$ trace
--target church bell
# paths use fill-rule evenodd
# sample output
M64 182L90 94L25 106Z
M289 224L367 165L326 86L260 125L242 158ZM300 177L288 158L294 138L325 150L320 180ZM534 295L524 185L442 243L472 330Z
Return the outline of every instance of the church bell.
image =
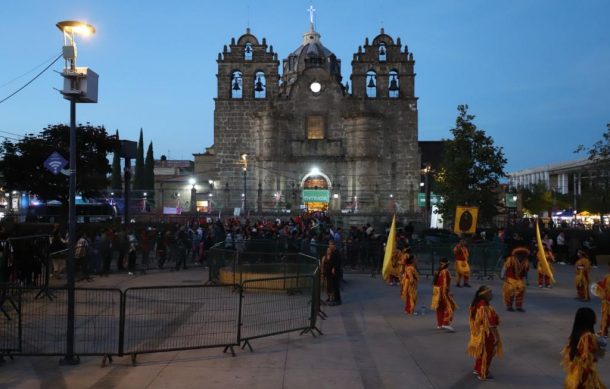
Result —
M264 91L264 87L261 81L260 76L258 76L255 85L255 89L253 89L257 92L262 92Z
M392 91L398 91L399 89L396 78L394 75L390 82L389 90Z
M369 81L367 85L368 88L375 88L375 86L376 86L372 76L370 78L369 76Z

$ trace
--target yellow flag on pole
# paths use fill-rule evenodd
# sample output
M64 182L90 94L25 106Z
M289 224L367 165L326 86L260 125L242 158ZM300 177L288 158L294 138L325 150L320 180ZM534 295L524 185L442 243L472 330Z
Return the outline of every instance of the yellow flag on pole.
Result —
M544 247L542 243L539 227L538 220L536 223L536 233L537 249L538 247L537 254L537 259L540 265L539 267L542 271L542 273L550 278L551 282L555 283L555 280L547 259L545 253Z
M396 223L395 216L394 214L385 248L384 259L382 269L382 277L385 281L389 281L391 275L397 276L396 271L393 266L392 259L396 244Z

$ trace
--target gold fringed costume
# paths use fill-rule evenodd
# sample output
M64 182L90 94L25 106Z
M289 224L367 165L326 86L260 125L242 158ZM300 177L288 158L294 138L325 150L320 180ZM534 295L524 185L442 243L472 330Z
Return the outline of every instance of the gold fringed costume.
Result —
M416 306L417 300L418 273L414 266L408 263L405 267L401 281L401 297L405 302L405 312L408 314L413 314Z
M609 332L610 318L610 274L605 276L602 280L596 283L596 289L598 297L601 299L601 308L600 331L601 336L608 336Z
M593 333L587 332L582 334L577 346L577 353L571 361L570 358L570 349L569 345L565 347L562 352L562 365L567 374L564 383L564 389L606 389L606 386L600 380L595 363L597 360L596 356L599 352L599 348L596 336Z
M467 353L471 356L475 358L475 371L483 378L487 377L488 372L491 361L494 356L501 356L503 352L501 340L497 331L498 339L496 339L492 328L496 328L499 324L499 318L493 307L491 307L487 301L480 301L475 308L474 318L470 307L469 326L470 324L470 339L467 348Z
M575 263L576 274L575 275L575 284L578 298L585 300L590 300L589 291L589 276L591 267L591 263L588 258L584 257L580 257Z

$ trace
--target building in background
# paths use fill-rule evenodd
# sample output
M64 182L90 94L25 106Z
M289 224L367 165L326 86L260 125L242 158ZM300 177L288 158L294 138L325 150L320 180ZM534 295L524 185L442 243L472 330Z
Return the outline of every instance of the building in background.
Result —
M328 210L332 212L375 212L412 214L422 212L417 203L421 174L421 160L418 141L418 115L413 55L400 41L382 31L371 41L367 38L353 56L350 82L344 82L339 59L321 42L321 36L310 22L309 30L304 33L301 45L283 60L281 75L278 55L263 37L261 41L247 29L246 33L226 46L218 56L218 82L214 116L214 144L212 148L216 163L213 193L220 208L245 208L253 212L286 209Z

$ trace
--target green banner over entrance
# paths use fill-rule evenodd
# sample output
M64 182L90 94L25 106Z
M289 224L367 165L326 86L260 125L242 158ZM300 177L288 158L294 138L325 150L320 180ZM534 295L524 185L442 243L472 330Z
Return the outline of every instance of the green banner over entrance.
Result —
M437 205L441 202L442 202L441 196L433 193L431 193L430 196L430 204L433 205ZM425 207L425 193L418 193L418 206L421 207Z
M302 199L303 203L316 202L321 202L328 203L330 198L329 190L325 189L304 189L302 192Z

